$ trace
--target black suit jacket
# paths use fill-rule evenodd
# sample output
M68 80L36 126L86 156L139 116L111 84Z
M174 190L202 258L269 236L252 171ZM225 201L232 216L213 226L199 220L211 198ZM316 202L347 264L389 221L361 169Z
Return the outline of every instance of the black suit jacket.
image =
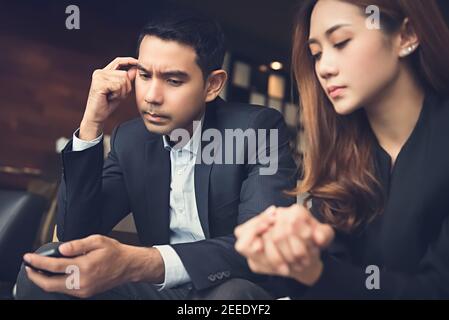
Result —
M58 197L58 237L62 242L94 234L108 234L117 223L132 211L141 244L147 246L169 243L169 204L171 173L170 155L163 145L162 136L147 131L142 119L138 118L122 124L115 129L111 138L111 152L103 162L103 143L83 151L73 152L71 141L62 152L63 174ZM244 164L196 164L194 173L196 199L199 217L206 239L198 242L172 245L180 257L196 289L204 289L234 277L254 279L245 261L234 249L235 240L233 233L235 226L253 217L271 205L288 206L295 202L293 198L285 196L284 191L295 188L297 177L297 170L290 151L286 126L280 113L272 109L249 105L228 103L218 98L207 105L202 131L214 127L225 137L225 129L277 129L279 138L278 153L278 172L273 175L260 175L259 170L263 165L258 162L254 164L248 163L248 153L244 154ZM234 150L237 155L245 150ZM208 142L202 142L203 149Z

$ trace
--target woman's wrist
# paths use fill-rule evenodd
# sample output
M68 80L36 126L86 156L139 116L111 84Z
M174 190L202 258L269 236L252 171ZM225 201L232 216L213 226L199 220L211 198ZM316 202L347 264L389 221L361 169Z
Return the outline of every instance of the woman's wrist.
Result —
M299 282L310 287L316 284L320 278L322 274L324 267L321 259L316 262L317 263L312 266L307 267L307 269L293 276L294 279Z

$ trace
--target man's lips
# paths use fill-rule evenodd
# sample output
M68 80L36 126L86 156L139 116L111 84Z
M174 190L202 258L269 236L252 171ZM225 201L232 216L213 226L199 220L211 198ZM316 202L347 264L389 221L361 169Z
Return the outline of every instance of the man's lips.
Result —
M161 123L166 121L170 118L166 117L168 116L162 115L155 113L144 112L144 118L148 121L150 122Z

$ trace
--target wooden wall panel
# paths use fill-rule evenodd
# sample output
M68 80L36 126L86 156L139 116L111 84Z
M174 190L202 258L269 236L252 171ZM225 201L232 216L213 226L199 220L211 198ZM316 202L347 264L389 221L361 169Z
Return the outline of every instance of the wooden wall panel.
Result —
M2 59L0 66L0 166L29 167L42 170L44 179L58 179L60 172L60 163L59 156L55 151L55 142L60 137L70 137L79 124L84 111L92 73L97 68L101 68L108 63L103 56L95 55L89 55L59 47L53 46L24 37L1 33L0 40L2 47ZM105 132L110 133L115 125L123 121L138 116L133 93L116 111L106 125ZM0 187L26 188L27 175L19 179L15 175L0 173Z

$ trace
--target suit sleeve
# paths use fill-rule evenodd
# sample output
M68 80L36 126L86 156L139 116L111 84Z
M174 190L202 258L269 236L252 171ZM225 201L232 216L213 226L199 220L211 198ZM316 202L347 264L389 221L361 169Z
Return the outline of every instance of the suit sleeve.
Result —
M296 292L301 293L298 298L311 299L436 299L449 298L449 215L445 219L433 241L429 243L427 250L420 262L416 271L412 273L397 272L379 267L379 288L370 288L367 284L368 277L373 273L366 270L367 266L358 265L351 259L350 244L351 238L337 232L337 236L329 248L321 254L324 267L322 275L316 284L308 289L296 282ZM312 207L313 214L319 218L316 208Z
M250 120L250 127L256 129L266 129L268 136L273 133L269 129L275 130L278 137L276 143L264 145L263 150L257 150L257 154L270 152L278 156L269 164L277 166L277 170L272 174L261 174L260 168L267 168L269 165L263 161L246 162L245 168L246 172L246 177L242 182L237 222L239 224L251 219L271 205L282 206L289 206L297 201L294 197L286 196L284 192L295 188L297 180L297 168L291 154L287 129L280 113L272 109L264 108ZM266 281L266 277L256 275L251 272L245 259L236 252L234 248L235 238L233 234L204 240L192 243L175 244L173 247L181 259L196 289L199 290L218 285L230 278L243 278L258 282ZM197 263L202 260L205 263Z
M127 194L120 165L116 153L116 141L119 127L114 130L111 139L111 150L105 161L103 157L103 145L102 141L96 145L82 151L72 151L72 139L66 146L62 152L63 172L58 194L57 227L59 241L68 241L85 237L92 234L102 234L107 235L117 223L127 215L130 211Z

